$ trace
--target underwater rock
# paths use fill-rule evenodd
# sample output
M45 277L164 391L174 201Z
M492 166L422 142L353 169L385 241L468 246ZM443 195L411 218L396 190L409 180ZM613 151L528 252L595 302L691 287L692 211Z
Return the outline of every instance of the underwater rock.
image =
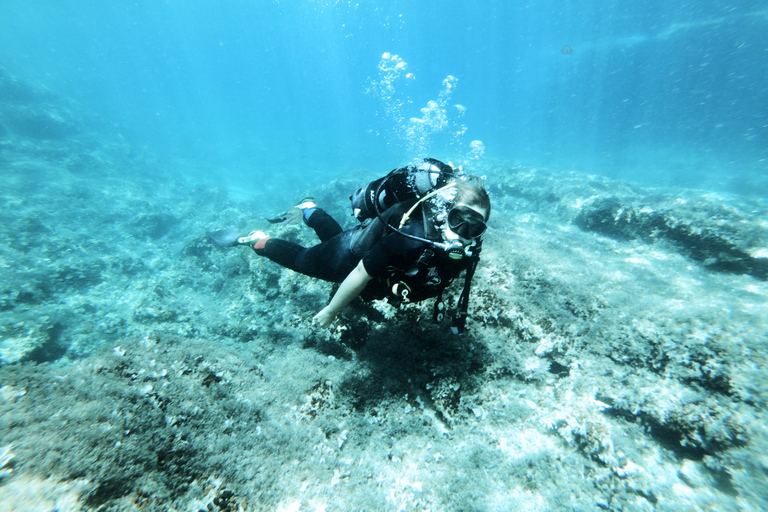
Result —
M11 132L18 136L34 139L51 140L60 140L77 134L81 129L79 125L70 120L67 112L58 108L48 105L42 106L21 106L12 107L6 106L0 113L5 124Z
M749 249L740 245L739 241L702 223L670 210L656 210L650 207L640 207L615 197L599 197L583 205L573 222L582 229L599 233L620 240L640 239L647 242L664 241L673 245L683 254L711 270L739 274L747 274L763 280L768 279L768 258L760 257L753 257Z
M129 228L137 238L148 238L152 240L157 240L165 236L177 227L181 220L174 215L169 213L141 213L132 220Z
M684 459L678 472L681 478L692 488L705 488L714 484L714 479L707 473L707 469L701 463L688 459Z
M11 451L11 445L0 448L0 482L8 476L12 474L13 470L14 461L15 455Z
M207 504L205 509L200 509L199 512L234 512L240 510L239 506L234 499L235 494L232 490L223 489Z
M11 74L4 68L0 66L0 102L15 104L26 104L38 102L45 97L45 89L34 87Z
M437 379L426 386L436 410L444 421L450 425L454 420L459 410L459 406L461 398L460 390L461 385L454 376L441 379Z
M19 322L9 327L0 326L0 364L5 364L31 360L36 362L53 361L64 355L68 347L61 335L64 329L62 324L45 317L37 320L33 319Z
M65 139L82 132L83 126L71 108L72 100L55 95L44 87L20 80L0 67L0 138L8 135L40 141L45 140L57 141Z

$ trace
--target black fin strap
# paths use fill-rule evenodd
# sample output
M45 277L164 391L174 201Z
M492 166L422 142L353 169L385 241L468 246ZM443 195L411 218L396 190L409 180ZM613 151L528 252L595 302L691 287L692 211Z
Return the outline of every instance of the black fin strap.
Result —
M459 334L464 332L465 330L468 308L471 283L479 258L473 257L471 265L466 269L464 288L460 296L457 306L457 313L455 318L453 319L451 327L454 334Z

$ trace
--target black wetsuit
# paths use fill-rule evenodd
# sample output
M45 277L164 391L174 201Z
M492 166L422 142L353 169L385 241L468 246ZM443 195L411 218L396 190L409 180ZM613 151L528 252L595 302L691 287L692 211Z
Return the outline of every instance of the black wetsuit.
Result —
M280 239L269 238L262 249L255 249L257 254L264 256L285 267L308 276L334 282L342 282L346 277L358 264L360 256L353 253L350 248L352 230L344 231L338 223L322 209L315 209L306 222L316 233L322 243L312 247L306 248L295 243Z
M329 214L316 208L305 223L314 229L321 241L319 245L307 248L285 240L269 238L262 248L254 249L258 253L285 267L309 276L332 282L342 282L362 260L365 269L373 278L361 295L366 300L393 297L392 287L396 283L405 283L409 289L409 300L418 301L437 296L462 271L468 268L471 262L469 257L458 260L451 259L443 251L433 248L431 244L406 237L396 232L382 233L382 237L363 252L355 249L355 240L360 234L361 226L345 231ZM419 208L418 213L402 228L404 232L421 238L425 238L425 227Z

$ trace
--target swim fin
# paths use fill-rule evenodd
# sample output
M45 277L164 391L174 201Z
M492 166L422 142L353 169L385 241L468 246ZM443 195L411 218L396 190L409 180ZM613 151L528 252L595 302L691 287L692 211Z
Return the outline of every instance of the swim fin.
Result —
M246 235L242 235L240 230L235 225L231 225L221 230L206 232L207 236L216 244L223 247L233 247L239 245L250 245L267 236L262 231L254 231Z
M272 218L266 219L269 223L276 224L289 225L300 224L302 217L302 211L295 207L290 210L282 213Z
M301 223L304 210L310 208L316 208L316 204L313 197L305 197L298 205L294 206L289 210L278 215L272 218L267 219L267 221L273 224L292 225Z

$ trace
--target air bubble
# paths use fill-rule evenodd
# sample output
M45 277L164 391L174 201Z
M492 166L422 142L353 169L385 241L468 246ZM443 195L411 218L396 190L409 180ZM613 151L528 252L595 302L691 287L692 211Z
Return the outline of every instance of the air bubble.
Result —
M462 139L467 130L466 126L460 123L460 119L467 110L463 105L450 105L451 96L458 85L458 78L449 74L443 81L437 99L428 101L425 107L419 109L420 117L412 117L405 112L405 106L414 103L408 98L402 99L396 86L400 80L411 80L415 78L414 74L406 71L409 65L398 55L384 52L378 66L378 76L371 81L368 92L379 98L384 106L384 114L394 122L394 133L402 142L408 153L408 159L416 160L427 157L436 134L445 133L450 139L450 145L460 147ZM478 159L485 149L480 142L482 148L472 148L470 152L471 159Z

